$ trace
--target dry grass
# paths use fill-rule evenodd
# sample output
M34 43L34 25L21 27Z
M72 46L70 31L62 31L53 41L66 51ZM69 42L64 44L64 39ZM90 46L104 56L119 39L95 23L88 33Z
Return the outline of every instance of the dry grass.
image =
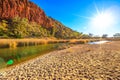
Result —
M99 39L72 39L68 41L70 42L68 43L74 43L77 44L75 43L80 44L85 44L89 42L96 41Z
M52 39L48 38L44 39L36 39L32 38L30 39L0 39L0 48L14 48L22 46L26 46L37 45L44 44L57 43L69 43L67 42L74 44L83 44L87 43L91 41L95 41L95 39L89 40L91 39L74 39L66 40L60 39L62 40Z

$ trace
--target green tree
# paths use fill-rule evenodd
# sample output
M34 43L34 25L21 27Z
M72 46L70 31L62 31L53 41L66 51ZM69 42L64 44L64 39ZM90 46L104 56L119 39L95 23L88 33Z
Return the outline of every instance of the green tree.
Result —
M115 38L120 38L120 33L116 33L112 36Z
M107 38L108 35L107 34L103 34L102 37L103 38Z
M8 30L7 25L8 27L7 22L6 20L2 20L2 22L0 22L0 36L4 36L2 37L7 36L7 32Z
M27 29L28 24L29 24L27 19L25 18L16 17L12 19L12 23L11 28L12 33L9 34L12 35L14 37L18 38L22 38L26 36L27 36L28 33L26 27Z
M52 37L55 37L55 33L57 32L57 24L54 24L52 30Z

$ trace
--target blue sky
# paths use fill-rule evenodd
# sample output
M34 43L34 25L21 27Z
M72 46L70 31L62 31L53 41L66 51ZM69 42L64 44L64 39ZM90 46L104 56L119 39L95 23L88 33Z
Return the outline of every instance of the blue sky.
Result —
M61 22L68 27L72 28L74 30L85 33L92 33L96 35L101 35L106 33L110 35L110 36L115 33L120 32L120 23L118 17L120 17L119 12L120 14L120 0L29 0L33 2L42 8L45 12L47 16L50 16L57 20ZM96 15L97 15L97 10L99 10L99 12L106 11L104 10L110 11L107 13L113 13L114 18L115 16L115 21L116 21L114 25L111 26L113 27L109 27L105 29L107 30L103 30L102 29L103 28L97 28L96 26L96 29L93 29L91 24L90 23L92 18ZM100 30L98 29L100 29L102 30Z

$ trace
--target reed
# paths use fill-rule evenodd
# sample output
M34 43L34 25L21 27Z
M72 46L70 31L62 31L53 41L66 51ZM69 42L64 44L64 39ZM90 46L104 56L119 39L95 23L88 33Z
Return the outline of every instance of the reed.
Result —
M84 44L90 41L86 39L77 39L79 40L75 39L73 39L69 41L69 43L76 44Z
M17 43L13 41L14 42L10 42L9 44L9 48L16 48L17 47Z
M0 48L9 48L9 44L7 43L0 43Z
M83 44L87 43L91 41L97 41L94 39L72 39L66 40L60 39L62 40L52 39L48 39L50 38L44 39L39 39L35 38L37 39L31 38L29 39L0 39L0 48L13 48L25 46L34 46L32 45L36 46L34 45L48 44L60 43L64 43L77 44Z

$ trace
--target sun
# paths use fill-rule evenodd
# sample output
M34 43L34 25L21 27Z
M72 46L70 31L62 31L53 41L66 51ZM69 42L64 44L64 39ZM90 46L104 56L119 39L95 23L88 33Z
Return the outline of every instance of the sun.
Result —
M96 35L101 36L104 34L107 34L111 36L113 33L114 35L114 31L119 31L117 29L119 22L119 18L118 20L119 16L118 12L119 10L117 9L120 9L112 6L108 7L102 6L97 7L96 3L94 7L94 8L91 13L91 10L89 14L88 15L90 16L86 16L76 15L79 17L81 18L79 19L84 18L86 22L84 26L84 29L87 34L92 33Z
M110 27L112 27L110 26L114 24L114 18L112 14L108 12L102 12L98 14L93 17L91 21L93 27L95 28L102 29L106 29Z

